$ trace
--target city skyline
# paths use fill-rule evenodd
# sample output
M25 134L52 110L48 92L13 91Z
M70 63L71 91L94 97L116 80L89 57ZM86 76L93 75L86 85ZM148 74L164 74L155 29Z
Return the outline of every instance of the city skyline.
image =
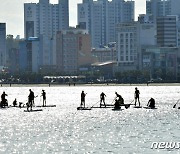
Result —
M6 31L7 35L10 34L14 35L15 38L18 35L20 35L22 39L24 36L24 3L37 3L40 1L38 0L12 0L7 0L2 2L1 1L0 10L0 22L2 23L6 23L6 27L7 29ZM77 22L77 5L78 3L82 3L82 0L78 0L74 1L75 0L69 0L69 22L70 26L76 26ZM134 0L135 2L135 19L136 21L139 14L144 14L145 12L145 4L146 0ZM58 0L49 0L51 1L49 2L54 4L58 3Z

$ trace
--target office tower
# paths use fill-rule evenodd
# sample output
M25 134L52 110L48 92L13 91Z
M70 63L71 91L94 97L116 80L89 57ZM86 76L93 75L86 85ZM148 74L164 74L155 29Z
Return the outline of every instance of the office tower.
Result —
M6 23L0 23L0 66L6 66L7 62L6 46Z
M59 0L59 3L57 4L51 4L50 5L49 0L40 0L39 3L25 3L24 6L24 29L25 37L26 39L30 37L38 37L42 34L43 35L45 35L51 38L55 35L58 30L68 29L69 25L69 13L68 0Z
M78 4L78 23L79 27L88 30L88 31L91 36L92 43L92 47L99 47L99 46L108 44L110 42L114 42L115 40L115 27L117 23L134 21L134 1L114 0L110 1L106 0L99 0L95 1L91 0L84 0L82 4Z
M163 16L161 17L157 17L157 45L161 47L177 47L178 45L178 35L177 31L178 33L177 24L177 16Z

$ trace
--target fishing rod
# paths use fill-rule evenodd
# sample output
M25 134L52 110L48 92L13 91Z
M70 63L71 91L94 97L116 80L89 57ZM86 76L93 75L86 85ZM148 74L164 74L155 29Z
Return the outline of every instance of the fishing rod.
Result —
M173 108L175 108L177 104L180 100L180 99L174 104Z

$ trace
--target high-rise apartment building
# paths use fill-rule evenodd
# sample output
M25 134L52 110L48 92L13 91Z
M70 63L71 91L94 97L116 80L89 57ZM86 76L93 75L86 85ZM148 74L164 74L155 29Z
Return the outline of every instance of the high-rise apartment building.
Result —
M146 0L146 14L152 14L155 22L156 20L156 18L160 16L173 15L178 15L180 19L180 10L179 8L180 4L180 0Z
M6 46L6 23L0 23L0 66L6 66L7 62Z
M115 40L115 28L117 23L134 21L134 1L114 0L110 1L106 0L99 0L95 1L91 0L83 0L83 3L79 4L78 5L78 25L82 28L87 29L90 35L91 35L92 45L94 47L98 47L101 45L105 45L109 43L110 42L114 42Z
M68 29L69 25L69 4L68 0L59 0L59 3L57 4L51 4L50 5L49 0L40 0L39 3L25 3L24 6L24 28L25 38L34 37L38 37L42 34L47 36L51 38L55 35L57 31L65 29Z

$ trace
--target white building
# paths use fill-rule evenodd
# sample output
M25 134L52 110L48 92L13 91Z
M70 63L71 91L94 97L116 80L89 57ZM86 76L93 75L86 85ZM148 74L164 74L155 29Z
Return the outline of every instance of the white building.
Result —
M69 26L69 11L68 0L59 0L59 3L57 4L51 4L50 5L49 0L40 0L39 3L25 3L24 6L24 30L25 36L26 38L33 37L38 37L42 34L47 36L51 38L52 37L55 35L58 30L60 30L67 29Z
M88 30L91 35L92 45L94 47L98 47L101 45L106 45L110 42L114 42L115 40L115 27L117 23L134 21L134 1L114 0L110 1L106 0L99 0L95 1L91 0L83 0L83 4L78 4L78 25L82 28Z
M7 58L6 47L6 23L0 23L0 66L6 66L7 62Z
M144 23L145 24L140 24L140 22L133 22L131 23L122 23L117 25L117 30L117 52L118 66L119 66L121 70L135 70L139 68L141 56L141 46L148 45L156 45L156 38L155 40L156 32L156 28L154 24Z

